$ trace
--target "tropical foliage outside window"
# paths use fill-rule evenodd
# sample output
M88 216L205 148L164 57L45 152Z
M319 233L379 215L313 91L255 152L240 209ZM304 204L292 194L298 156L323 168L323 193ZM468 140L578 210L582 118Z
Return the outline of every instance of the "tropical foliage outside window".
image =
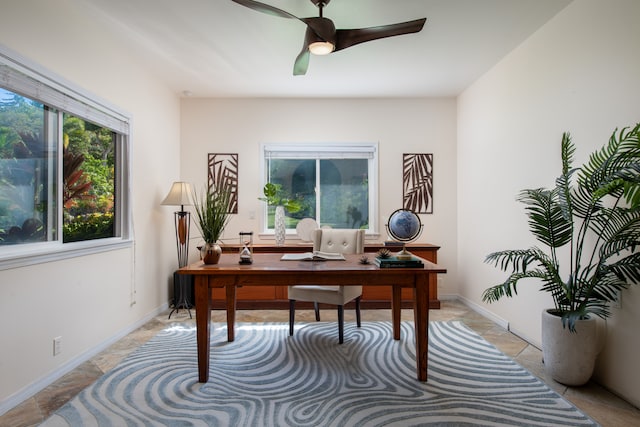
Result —
M65 114L63 130L63 190L64 194L63 237L64 242L94 239L114 236L114 201L115 189L114 180L115 164L114 160L115 148L115 132L70 115Z
M115 233L114 223L115 167L116 133L108 128L102 127L70 114L60 112L51 107L7 90L0 89L0 245L28 243L42 241L61 240L68 242L113 237ZM62 153L62 176L59 180L59 154ZM62 216L62 233L58 232L60 212ZM62 188L58 191L60 181Z
M45 141L43 135L48 134L55 138L57 134L55 112L49 110L43 105L5 90L0 90L0 244L20 243L31 241L54 240L56 236L56 201L50 197L54 189L54 181L48 178L56 175L55 153L56 141Z

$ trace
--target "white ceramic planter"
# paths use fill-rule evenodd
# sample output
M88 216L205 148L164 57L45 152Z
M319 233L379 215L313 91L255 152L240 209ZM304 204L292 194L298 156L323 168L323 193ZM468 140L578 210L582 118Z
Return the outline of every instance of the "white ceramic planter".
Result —
M549 310L543 310L542 315L542 346L545 369L556 382L571 386L577 386L586 384L592 376L600 346L598 340L597 323L595 318L576 321L576 333L570 332L568 328L563 328L561 317L549 313Z

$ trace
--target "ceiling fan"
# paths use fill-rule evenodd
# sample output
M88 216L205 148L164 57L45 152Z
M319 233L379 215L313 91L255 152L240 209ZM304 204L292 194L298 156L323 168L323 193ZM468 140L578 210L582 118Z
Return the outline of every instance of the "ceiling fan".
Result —
M378 39L417 32L421 31L427 19L425 18L395 24L357 29L336 29L334 23L329 19L323 17L323 9L331 0L309 0L319 8L319 17L300 18L276 7L252 0L231 0L239 4L257 11L280 17L300 20L307 25L303 47L301 51L296 58L293 71L293 75L305 75L308 68L310 53L318 55L326 55L361 43Z

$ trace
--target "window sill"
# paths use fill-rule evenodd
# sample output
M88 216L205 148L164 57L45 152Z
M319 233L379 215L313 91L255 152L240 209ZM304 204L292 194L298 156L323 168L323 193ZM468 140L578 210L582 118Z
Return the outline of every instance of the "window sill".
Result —
M50 262L92 254L132 247L134 241L116 238L69 243L64 244L55 242L49 243L8 246L0 247L0 271L32 265Z

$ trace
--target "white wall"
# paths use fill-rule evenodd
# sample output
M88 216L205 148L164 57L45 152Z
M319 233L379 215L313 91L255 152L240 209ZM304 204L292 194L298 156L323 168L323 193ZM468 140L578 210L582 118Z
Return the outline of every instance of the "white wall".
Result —
M421 215L426 229L420 241L441 245L439 262L449 269L439 294L458 294L503 319L528 338L539 342L539 312L551 302L533 286L521 288L521 296L488 307L480 302L481 291L505 276L482 262L486 254L498 249L531 245L522 208L513 199L521 188L552 184L559 168L559 141L563 130L571 131L578 148L577 162L605 142L613 129L640 121L640 60L638 54L640 3L635 0L577 0L460 96L457 103L451 99L186 99L181 103L130 55L123 43L106 33L80 2L23 0L3 2L0 18L0 39L3 44L133 115L133 177L135 248L0 272L0 312L5 320L0 336L0 411L39 381L149 315L167 302L169 277L176 264L171 208L158 206L173 180L182 179L204 187L206 180L206 157L208 152L237 152L240 156L240 211L233 219L224 237L235 242L238 231L259 230L261 184L258 148L261 142L318 141L378 141L380 145L380 230L389 214L401 205L401 155L405 152L434 152L434 215ZM600 360L598 376L604 384L639 406L639 371L632 357L638 353L639 289L626 293L622 307L609 322L608 345ZM63 335L63 354L52 357L52 337Z
M506 319L514 330L536 343L540 343L540 312L553 304L548 296L538 291L538 283L521 284L518 297L487 306L480 300L483 289L503 281L506 273L483 263L485 255L497 250L526 247L535 244L527 230L527 221L521 205L514 201L519 189L552 185L560 170L560 142L563 131L570 131L576 146L576 165L582 164L591 152L605 144L615 128L633 125L640 121L640 28L637 24L640 8L638 0L576 0L463 93L458 100L458 229L459 289L463 297L499 318ZM607 341L597 368L597 380L636 405L640 405L640 371L637 367L637 355L640 350L638 335L640 291L637 287L624 295L622 306L609 321Z
M173 181L179 179L179 100L155 79L152 70L143 69L135 58L126 54L125 41L115 39L104 30L82 4L69 0L48 1L23 0L3 2L0 14L0 41L8 48L131 114L132 121L132 184L136 247L21 268L0 271L0 310L3 320L0 330L0 413L26 397L51 376L77 362L84 354L147 318L167 304L170 274L177 266L171 209L159 205ZM62 353L53 357L53 337L62 336Z
M441 99L182 99L181 143L182 178L193 183L198 191L206 185L207 153L239 153L239 213L233 217L222 238L237 244L239 231L254 231L254 235L263 229L261 221L264 203L257 199L263 195L260 159L260 144L267 142L379 142L379 220L377 227L382 233L378 240L386 240L384 225L392 212L402 206L402 153L434 153L434 214L420 215L425 229L419 241L431 243L441 246L438 256L439 263L449 269L450 273L443 276L442 294L456 294L455 266L456 258L456 163L456 106L455 99ZM191 250L191 259L197 257L196 250Z

